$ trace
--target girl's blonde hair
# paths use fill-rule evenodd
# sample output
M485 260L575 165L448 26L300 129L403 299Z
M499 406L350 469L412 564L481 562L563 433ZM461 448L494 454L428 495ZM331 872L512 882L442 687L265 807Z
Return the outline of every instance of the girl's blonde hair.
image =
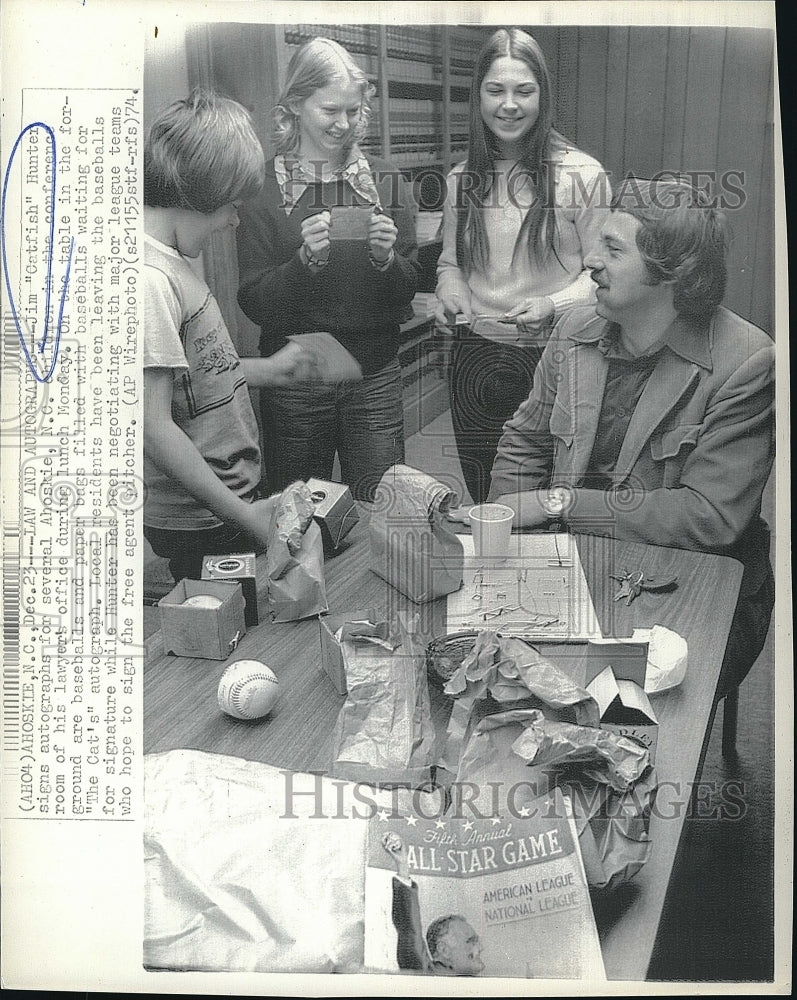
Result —
M317 37L302 45L293 55L289 63L285 83L274 111L273 138L277 152L282 154L294 152L298 149L300 140L300 123L299 116L292 107L309 97L316 91L341 78L347 78L360 88L362 97L360 115L350 134L350 146L362 139L367 130L371 115L370 101L375 90L364 72L340 44L326 37Z

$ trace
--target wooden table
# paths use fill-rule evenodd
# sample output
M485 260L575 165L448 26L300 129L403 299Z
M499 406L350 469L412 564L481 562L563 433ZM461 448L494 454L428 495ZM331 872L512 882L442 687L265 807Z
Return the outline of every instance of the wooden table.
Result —
M680 687L652 698L660 725L656 764L660 788L657 813L649 826L654 848L649 861L634 880L595 903L607 974L611 979L642 980L647 972L689 802L692 784L699 777L714 715L717 683L742 574L742 565L728 558L580 535L577 546L604 635L629 636L635 627L665 625L688 640L689 669ZM320 669L320 637L318 620L284 624L270 624L265 599L261 599L261 624L248 632L227 662L166 656L159 632L150 637L144 677L144 748L147 754L181 747L216 752L301 771L326 771L330 768L333 730L343 699ZM421 626L429 635L442 634L443 601L417 607L401 597L368 568L367 516L363 518L346 540L346 548L326 562L327 597L332 612L371 608L391 612L407 606L422 615ZM216 700L218 681L229 661L248 658L261 659L280 677L281 697L268 719L249 722L233 720L219 711ZM657 578L678 574L678 588L669 593L643 593L629 606L612 600L616 585L609 575L640 567ZM442 734L450 707L446 697L432 688L433 721Z

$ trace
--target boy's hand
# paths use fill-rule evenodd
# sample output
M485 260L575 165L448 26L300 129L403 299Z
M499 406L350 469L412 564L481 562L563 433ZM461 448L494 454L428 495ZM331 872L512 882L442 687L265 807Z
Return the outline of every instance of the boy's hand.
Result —
M258 500L246 505L244 528L256 539L263 551L267 547L269 536L281 493L268 498Z
M265 360L269 366L269 384L277 386L284 386L318 377L318 373L315 359L312 354L293 342L289 342L287 345Z
M398 230L391 217L380 213L375 213L371 218L369 225L368 236L369 251L372 258L376 263L385 263L388 259L396 241Z
M302 245L307 262L307 256L325 264L328 260L331 246L330 237L330 230L331 214L328 210L304 219L301 224Z

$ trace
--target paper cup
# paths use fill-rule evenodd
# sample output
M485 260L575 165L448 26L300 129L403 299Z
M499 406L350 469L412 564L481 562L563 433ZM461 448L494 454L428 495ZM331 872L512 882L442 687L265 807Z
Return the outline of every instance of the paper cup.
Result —
M472 507L469 511L469 518L472 530L475 555L480 558L495 559L503 559L508 557L514 513L511 508L502 504L484 503Z

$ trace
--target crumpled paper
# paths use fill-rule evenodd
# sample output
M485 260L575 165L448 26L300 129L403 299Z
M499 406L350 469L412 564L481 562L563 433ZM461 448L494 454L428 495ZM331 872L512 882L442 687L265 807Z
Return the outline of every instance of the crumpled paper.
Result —
M400 636L396 634L391 635L389 623L385 621L377 621L359 619L343 623L334 634L338 642L361 642L367 645L375 645L393 651L400 643Z
M517 708L540 704L557 711L577 724L597 727L599 723L598 706L588 692L576 684L564 671L520 639L498 637L497 633L488 630L478 634L473 649L445 685L444 691L456 699L453 704L441 766L456 773L474 705L489 698L501 704L514 704Z
M525 760L513 752L512 746L522 733L531 717L537 714L537 709L513 709L484 716L474 724L456 770L456 779L452 787L452 805L456 808L454 793L467 798L467 808L486 816L516 812L526 801L546 793L553 783L553 778L541 767L530 767Z
M649 767L626 793L619 795L608 785L584 785L578 782L567 783L571 796L581 852L588 884L596 889L609 890L633 878L648 860L653 846L649 833L650 814L657 790L656 769Z
M460 760L453 790L467 800L467 808L484 814L518 814L557 785L571 796L588 885L597 889L610 889L634 877L649 857L652 847L648 832L651 809L657 786L655 769L648 763L647 751L631 741L599 730L588 730L580 748L574 726L545 719L538 709L510 710L484 717L476 724ZM607 751L603 736L616 745L611 752L612 765L607 767L605 754L595 750L591 759L599 761L593 768L578 759L590 739ZM527 734L542 747L530 760L517 752ZM570 744L579 752L570 757L563 742L556 739L564 727L570 730ZM615 775L636 776L628 785L615 781ZM452 808L461 808L454 798Z
M607 784L616 791L624 793L639 779L650 763L649 751L637 742L609 731L546 719L541 711L531 711L523 732L512 745L512 751L529 764L556 767L578 765L579 774L598 782Z
M333 776L358 781L386 784L421 784L429 779L433 758L435 737L425 670L425 648L415 636L415 623L399 614L397 635L386 641L382 636L389 633L383 623L373 623L373 634L343 640L341 644L345 665L348 693L337 720L331 772Z
M484 814L517 809L557 785L571 792L588 883L594 888L609 889L633 877L647 860L652 849L648 831L650 809L656 792L656 777L647 749L637 742L599 728L599 709L593 698L557 667L521 640L486 632L478 635L474 648L445 686L445 691L455 698L442 765L457 775L455 783Z
M283 490L274 513L274 519L271 526L268 548L270 574L276 578L280 577L287 567L292 556L296 555L302 547L302 540L312 520L315 507L311 497L311 492L304 481L298 481L291 484Z

